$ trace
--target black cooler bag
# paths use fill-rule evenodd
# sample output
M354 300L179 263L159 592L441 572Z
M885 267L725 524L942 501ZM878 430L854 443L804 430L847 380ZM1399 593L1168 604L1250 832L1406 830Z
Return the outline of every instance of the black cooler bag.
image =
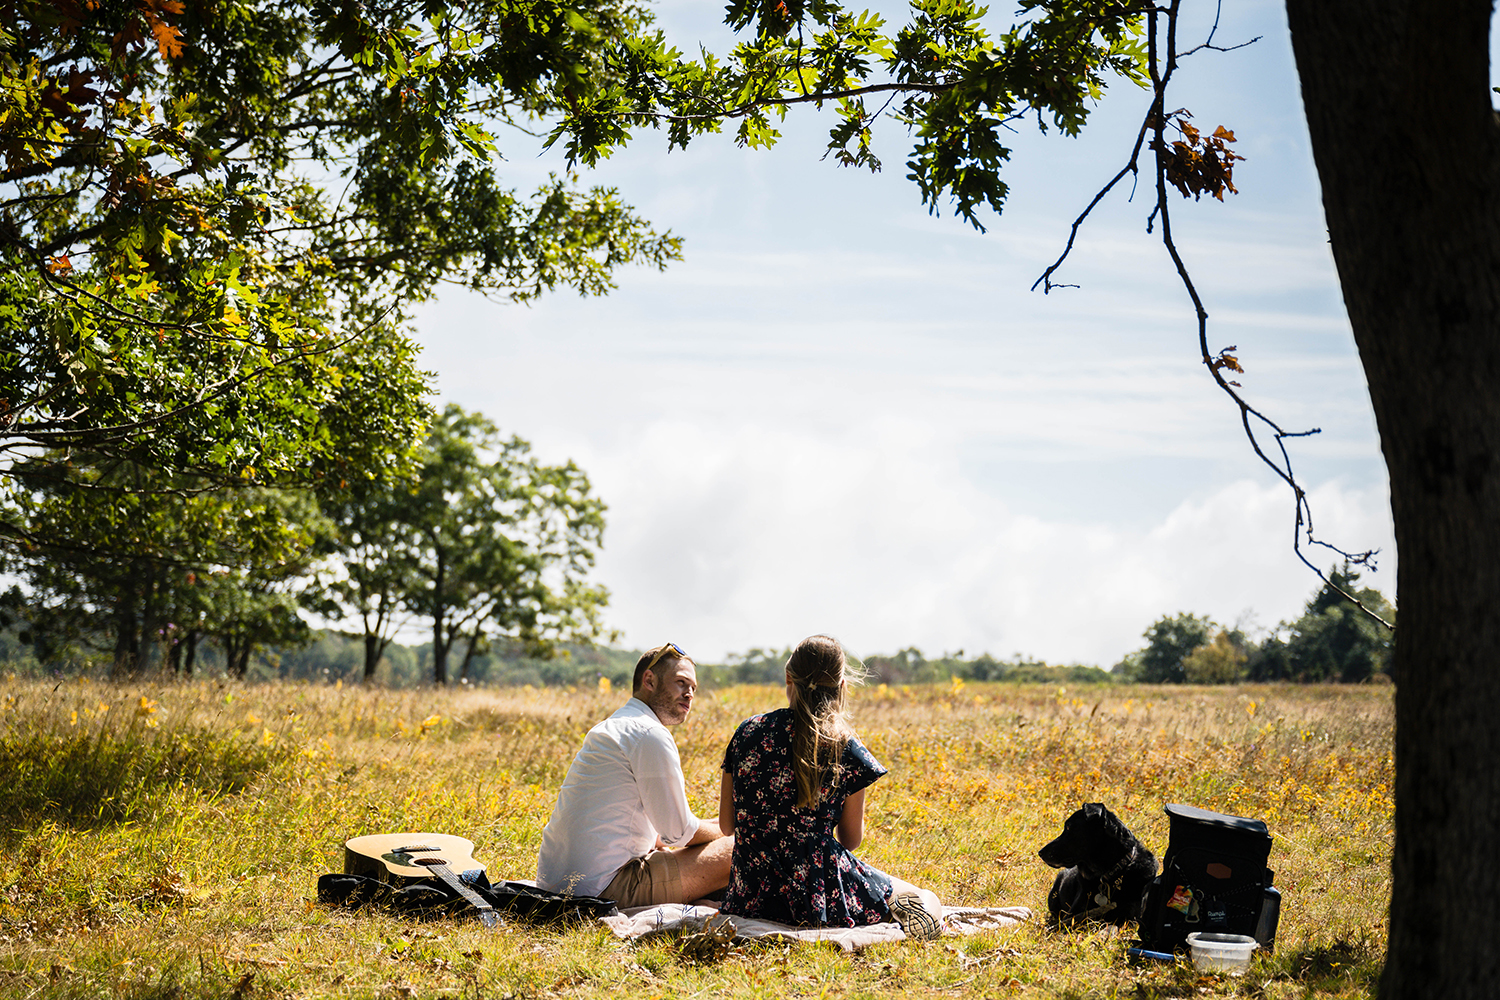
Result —
M1166 804L1170 827L1162 874L1149 886L1139 927L1142 945L1156 951L1169 951L1182 946L1190 933L1199 932L1253 936L1263 949L1272 949L1279 917L1280 893L1272 886L1273 872L1266 867L1272 840L1263 821L1208 811L1188 805Z

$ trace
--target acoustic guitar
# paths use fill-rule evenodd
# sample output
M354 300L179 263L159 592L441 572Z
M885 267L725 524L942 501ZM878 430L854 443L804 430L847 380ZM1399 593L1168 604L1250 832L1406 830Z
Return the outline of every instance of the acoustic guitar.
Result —
M345 873L376 878L400 887L418 881L438 879L476 908L481 924L491 929L503 923L492 906L463 881L458 872L484 871L484 866L472 858L473 842L461 837L431 833L397 833L369 835L353 838L345 843Z

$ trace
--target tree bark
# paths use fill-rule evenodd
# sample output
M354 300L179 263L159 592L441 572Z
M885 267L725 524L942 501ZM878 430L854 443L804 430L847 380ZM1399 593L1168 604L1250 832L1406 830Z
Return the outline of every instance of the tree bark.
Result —
M253 643L250 638L232 637L226 636L221 639L224 646L227 672L237 679L243 680L248 672L248 662Z
M367 631L364 637L364 682L368 684L373 683L377 667L383 651L379 636Z
M1500 978L1500 761L1500 459L1500 139L1488 81L1489 3L1485 0L1288 0L1289 22L1334 258L1367 380L1390 478L1392 511L1398 548L1399 623L1393 660L1396 685L1396 808L1389 942L1381 997L1492 997Z
M472 660L483 632L482 623L475 627L469 638L460 671L460 682L467 681Z
M446 636L446 628L447 597L445 590L447 566L440 546L435 546L437 553L436 565L431 603L431 613L433 621L433 652L434 678L436 686L446 686L448 681L447 660L451 638Z
M130 563L124 578L117 588L115 615L115 645L111 676L118 678L135 676L140 666L140 650L137 589L138 577L136 564Z
M157 581L161 573L160 567L149 563L141 578L142 596L140 618L140 635L137 673L144 673L154 666L162 639L160 632L160 589Z

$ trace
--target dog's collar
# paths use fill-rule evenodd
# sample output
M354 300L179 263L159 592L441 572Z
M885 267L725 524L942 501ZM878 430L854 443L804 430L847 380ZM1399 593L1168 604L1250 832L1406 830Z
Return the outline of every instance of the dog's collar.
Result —
M1130 849L1112 869L1100 877L1101 881L1108 882L1114 879L1136 862L1139 857L1140 847L1139 843L1132 843Z
M1096 919L1114 910L1118 904L1112 897L1112 890L1118 890L1119 877L1139 858L1140 844L1131 844L1130 850L1107 872L1099 876L1100 887L1092 899L1096 905L1083 915L1083 919Z
M1114 879L1121 874L1139 858L1140 847L1139 843L1132 843L1129 849L1113 867L1108 870L1097 875L1090 876L1106 882Z

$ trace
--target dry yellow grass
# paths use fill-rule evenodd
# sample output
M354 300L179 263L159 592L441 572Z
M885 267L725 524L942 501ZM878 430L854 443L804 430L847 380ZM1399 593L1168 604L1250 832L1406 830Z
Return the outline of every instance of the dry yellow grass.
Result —
M468 997L1009 995L1084 997L1222 995L1372 996L1384 939L1392 799L1390 688L1048 688L974 684L864 689L854 695L854 722L871 750L892 770L870 793L864 857L957 903L1021 903L1042 910L1053 874L1034 854L1082 801L1105 801L1159 856L1166 846L1165 802L1185 802L1266 819L1275 838L1271 861L1285 904L1277 951L1241 979L1199 977L1188 968L1127 964L1123 938L1097 933L1053 934L1038 923L1013 932L877 948L853 957L821 947L754 947L706 967L680 961L670 941L627 948L601 929L487 931L466 922L407 923L385 916L336 912L315 904L315 876L341 867L341 842L360 833L426 829L467 835L494 877L528 877L556 788L586 728L621 704L623 693L588 690L382 691L282 685L48 683L0 681L0 762L15 776L0 802L8 860L0 891L0 992L15 997ZM723 746L740 718L781 704L778 688L737 688L704 694L678 736L694 808L712 815Z

